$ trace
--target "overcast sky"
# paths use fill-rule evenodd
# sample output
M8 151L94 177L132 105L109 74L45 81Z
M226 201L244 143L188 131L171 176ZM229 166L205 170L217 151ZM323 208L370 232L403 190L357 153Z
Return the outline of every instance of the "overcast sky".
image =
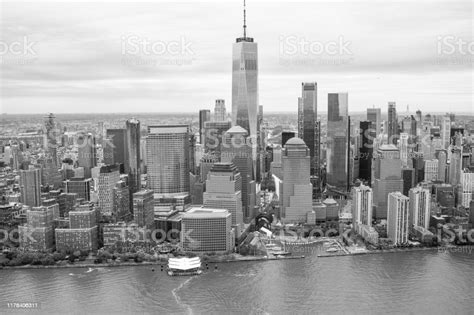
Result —
M202 108L213 109L215 99L224 98L229 112L231 108L231 83L232 45L242 34L242 0L201 2L105 2L101 3L81 2L69 3L36 1L31 3L13 1L1 4L1 111L8 113L145 112L192 112ZM374 105L386 111L388 101L397 101L398 112L405 112L408 104L411 112L420 109L425 112L473 112L473 7L471 1L333 1L267 1L247 0L248 33L259 45L259 98L266 111L296 111L302 81L318 81L318 111L327 112L327 92L349 92L349 111L362 111ZM135 43L145 40L154 44L155 50L137 49ZM454 40L465 41L464 47L453 47ZM19 51L25 41L28 47ZM5 52L6 47L13 51Z

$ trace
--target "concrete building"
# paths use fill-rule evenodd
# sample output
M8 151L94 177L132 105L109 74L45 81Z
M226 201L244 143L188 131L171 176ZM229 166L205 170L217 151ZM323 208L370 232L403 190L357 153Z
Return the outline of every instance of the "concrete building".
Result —
M374 130L375 128L375 135L377 136L381 134L381 121L382 123L381 116L381 109L379 108L367 108L367 120L371 122L371 126Z
M227 119L226 109L225 104L225 100L223 99L217 99L215 100L214 117L214 121L226 121Z
M204 253L223 253L232 251L235 243L234 233L231 227L232 221L230 212L222 209L200 208L192 208L182 214L180 243L184 251L188 251Z
M360 227L361 225L372 226L372 221L373 217L372 213L373 203L373 193L371 188L364 185L352 187L352 211L353 225L354 229L357 233L361 234Z
M98 199L99 209L101 214L108 215L113 215L113 196L114 198L113 190L116 184L120 179L119 168L119 164L103 166L100 169L98 185Z
M460 205L467 209L469 206L472 199L473 201L474 185L474 172L469 169L465 168L461 173L460 179L459 196L458 200Z
M113 189L113 215L115 220L120 221L125 221L129 218L131 213L130 210L131 206L130 195L130 188L125 180L120 179L115 185Z
M398 118L396 108L396 103L394 102L389 102L388 105L388 120L387 129L388 143L391 144L397 145L399 135L398 122Z
M409 218L410 216L410 226L419 226L425 229L429 228L430 215L431 205L431 195L428 189L425 189L421 187L417 187L410 189L409 193L410 209Z
M280 201L280 212L281 220L286 223L293 222L305 222L307 213L312 210L312 185L310 182L310 157L308 148L302 139L296 138L289 139L282 151L282 162L283 180Z
M149 190L142 190L133 194L133 208L134 222L140 227L145 227L149 228L153 227L154 223L154 208L153 191Z
M30 210L27 210L26 216L27 224L18 226L20 248L44 251L54 248L54 209L51 207L43 207L34 207Z
M204 144L205 136L205 131L204 126L205 122L210 121L211 119L211 115L210 110L206 109L201 109L203 110L199 110L199 125L200 143L203 144Z
M90 178L85 179L81 178L71 178L70 180L66 180L64 183L66 192L68 193L72 193L77 194L77 197L83 199L87 201L90 201L90 192L93 184L92 183L92 179Z
M24 204L33 207L39 206L41 203L41 170L37 168L34 168L26 170L20 170L20 180L21 202Z
M424 179L428 181L435 181L438 179L439 171L438 166L439 168L439 162L437 159L433 159L431 160L427 160L425 161L424 172Z
M405 196L400 192L393 192L388 194L388 203L387 226L387 233L388 237L392 240L393 244L398 245L405 244L408 242L409 228L409 198Z
M84 167L84 178L91 178L91 169L97 165L97 160L96 141L95 137L90 133L88 134L81 134L77 137L77 141L78 153L77 160L79 167Z
M55 229L56 243L56 251L65 251L69 250L73 251L77 250L94 251L98 249L98 228L97 215L96 211L91 204L86 204L76 208L75 210L69 213L69 228L63 229Z

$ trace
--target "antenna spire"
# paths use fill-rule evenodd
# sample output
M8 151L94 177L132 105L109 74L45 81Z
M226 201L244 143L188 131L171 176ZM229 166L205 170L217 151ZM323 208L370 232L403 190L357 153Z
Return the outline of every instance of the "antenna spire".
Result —
M244 34L243 32L244 36L242 37L246 38L246 26L247 28L246 23L246 1L244 0L244 7L243 11L244 19L243 30Z

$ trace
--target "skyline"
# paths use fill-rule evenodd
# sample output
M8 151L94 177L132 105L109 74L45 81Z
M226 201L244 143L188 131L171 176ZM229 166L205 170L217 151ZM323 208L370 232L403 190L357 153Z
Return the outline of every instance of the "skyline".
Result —
M242 0L222 3L208 2L192 7L184 3L141 3L138 7L122 3L92 4L34 3L4 3L1 23L3 42L9 44L27 39L37 55L13 56L3 53L1 97L1 113L55 112L60 113L78 112L77 108L93 113L106 112L113 103L115 112L129 112L132 106L135 112L194 112L202 108L212 109L215 99L225 99L227 110L231 110L232 44L242 33ZM297 112L301 82L318 82L318 112L327 108L327 94L342 91L349 92L349 112L361 112L372 105L385 109L389 101L395 101L401 113L409 104L412 111L441 112L447 105L452 112L472 112L472 52L439 55L437 51L448 49L442 42L452 36L472 43L470 12L473 6L469 1L422 3L392 2L382 5L372 1L328 4L323 2L307 3L278 2L278 6L261 1L247 1L247 34L259 43L259 102L267 112ZM190 64L176 65L123 65L137 56L130 54L136 40L145 39L161 44L177 43L185 53L139 57L142 62L181 62ZM327 52L306 54L303 48L294 55L295 42L317 45L335 44ZM212 20L203 24L200 17L211 12ZM338 47L342 54L330 55L333 47ZM22 60L32 61L27 65L13 64ZM385 17L387 13L392 14L388 24ZM313 12L320 12L320 18L315 19ZM317 63L332 63L337 65L322 65Z

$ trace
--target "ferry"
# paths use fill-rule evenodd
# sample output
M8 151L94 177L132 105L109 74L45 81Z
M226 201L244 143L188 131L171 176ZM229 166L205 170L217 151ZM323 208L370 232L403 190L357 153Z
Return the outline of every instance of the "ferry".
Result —
M331 247L327 249L326 248L326 252L338 252L339 250L340 249L333 247Z
M201 266L201 261L199 257L190 258L186 257L179 258L169 258L168 263L168 272L167 270L168 275L173 276L201 275L202 271Z

